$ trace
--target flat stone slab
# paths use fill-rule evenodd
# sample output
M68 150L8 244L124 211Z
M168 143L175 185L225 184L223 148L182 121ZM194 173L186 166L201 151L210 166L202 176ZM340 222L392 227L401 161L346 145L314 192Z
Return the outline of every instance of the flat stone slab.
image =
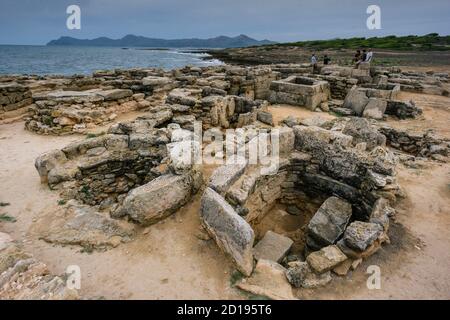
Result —
M225 199L211 188L207 188L204 193L201 202L201 207L200 214L204 225L209 234L213 237L218 246L226 253L230 256L239 271L248 276L252 273L253 267L253 254L254 232L250 225L241 217L235 211L228 203Z
M285 275L286 269L274 261L263 260L259 260L251 277L240 281L236 286L241 289L257 295L261 295L274 300L296 300L292 292L292 288Z
M320 274L324 273L331 270L340 264L347 260L347 257L337 246L333 245L321 249L321 250L312 253L307 257L307 261L313 270Z
M353 249L360 251L364 251L381 235L383 231L383 227L378 224L374 223L368 223L359 221L355 221L348 226L345 232L343 240L347 246Z
M324 202L310 221L308 227L308 235L313 237L315 241L325 245L323 246L334 244L344 232L347 225L348 224L352 214L352 209L351 204L346 201L336 197L330 197Z
M195 180L188 174L178 175L168 174L159 177L146 184L132 190L125 199L121 208L115 214L116 217L124 216L128 215L133 221L146 226L157 223L172 214L189 201L194 191Z
M107 101L122 99L127 97L131 97L133 94L133 92L131 90L127 89L113 89L111 90L103 90L98 92L98 94L104 98Z
M271 231L267 231L265 235L258 243L253 249L254 257L258 260L262 259L267 260L274 261L279 263L284 257L290 249L293 243L293 241L289 238Z
M233 183L236 182L243 173L247 165L246 159L242 159L242 161L236 161L239 163L233 164L225 165L218 168L214 171L210 179L209 186L211 188L220 194L224 194Z

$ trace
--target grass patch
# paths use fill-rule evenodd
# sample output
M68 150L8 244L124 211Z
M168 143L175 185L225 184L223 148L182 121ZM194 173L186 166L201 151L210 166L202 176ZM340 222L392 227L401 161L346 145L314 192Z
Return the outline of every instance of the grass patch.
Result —
M86 139L90 139L102 136L106 134L107 133L103 131L99 133L90 133L86 134Z
M9 222L13 223L17 221L16 218L13 217L8 215L5 213L1 214L0 215L0 222Z
M4 202L0 202L0 207L5 207L10 205L10 203Z
M305 41L297 42L276 44L271 46L301 47L305 48L321 50L328 49L354 49L365 48L384 49L404 51L450 51L450 36L441 36L437 33L431 33L426 35L420 36L415 35L403 36L398 37L394 35L384 37L358 38L359 37L344 39L339 39L341 38L326 40Z
M240 271L236 270L232 272L230 276L230 284L231 286L235 286L237 282L238 282L244 278L245 277Z
M66 200L62 199L60 199L59 201L58 199L58 203L57 201L58 205L62 206L66 204L68 202Z
M268 297L260 295L248 294L248 300L272 300L268 298Z

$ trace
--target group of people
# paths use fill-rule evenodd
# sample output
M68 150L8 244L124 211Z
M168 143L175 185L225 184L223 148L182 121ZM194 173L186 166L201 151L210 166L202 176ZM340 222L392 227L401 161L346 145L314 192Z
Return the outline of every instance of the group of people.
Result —
M361 51L362 50L357 50L354 57L353 62L354 62L356 67L358 67L360 63L365 62L371 62L373 58L373 53L371 49L369 48L368 50L364 49Z
M361 62L371 62L373 59L373 54L372 49L368 48L370 49L357 50L353 59L353 63L355 63L355 67L357 68ZM311 57L311 63L313 67L313 72L317 71L318 60L315 53L313 53ZM331 59L325 54L323 58L323 63L324 65L328 65L330 63Z
M318 63L318 60L315 54L316 53L313 53L311 59L311 63L313 67L313 72L316 72ZM325 54L323 58L323 63L324 65L328 65L331 60L326 54Z

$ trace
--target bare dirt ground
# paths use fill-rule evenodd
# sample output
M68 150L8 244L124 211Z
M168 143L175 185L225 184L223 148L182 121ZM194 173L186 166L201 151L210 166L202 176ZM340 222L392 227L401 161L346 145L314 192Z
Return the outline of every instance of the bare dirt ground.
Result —
M191 202L170 218L145 230L139 230L137 237L134 241L105 252L81 253L79 247L64 247L54 246L37 239L37 235L28 233L31 224L43 213L57 208L58 195L40 183L40 179L34 167L34 159L43 152L63 147L73 141L85 138L81 136L54 137L36 135L24 130L22 121L0 126L0 201L11 204L0 209L18 220L14 223L0 223L0 230L9 233L16 241L23 242L25 250L48 265L51 271L56 274L63 274L69 265L79 265L82 273L82 287L80 293L85 298L128 299L239 299L243 296L235 289L230 288L229 276L233 269L230 263L218 250L212 240L206 241L197 238L200 224L198 213L200 194ZM205 170L205 175L210 174L211 170Z
M387 123L391 126L396 128L417 131L425 131L428 129L433 129L437 134L450 139L450 98L448 97L433 95L428 95L404 92L401 92L399 96L399 100L408 101L412 100L423 109L423 115L418 119L396 120L398 119L388 119Z
M105 252L83 253L76 247L57 247L37 239L37 235L29 232L30 225L42 213L57 207L58 194L40 183L39 177L34 167L34 160L40 154L51 149L60 148L82 136L53 137L35 135L24 130L22 121L0 126L0 201L11 204L0 209L18 220L14 223L0 223L0 230L11 234L14 239L23 243L26 250L48 265L53 273L62 274L69 265L80 265L82 273L82 288L80 294L86 298L157 299L240 299L247 297L230 286L230 275L233 269L228 259L222 255L213 242L197 239L200 222L198 214L200 193L187 205L171 217L145 230L139 230L137 238L131 242ZM397 223L392 223L390 235L392 243L383 247L379 252L364 262L362 267L345 279L337 279L324 289L313 291L303 290L296 293L301 299L450 299L450 231L450 165L432 163L420 170L399 166L399 182L407 196L397 206ZM436 107L424 105L424 119L419 127L424 128L436 126L437 130L448 135L449 111L440 104ZM312 116L333 117L325 113L314 113L302 108L286 106L275 106L271 108L276 124L288 115L292 115L306 118ZM382 286L380 290L368 290L366 286L367 275L365 271L368 265L380 265ZM439 97L413 95L418 100L430 103ZM212 172L211 168L205 168L206 177Z

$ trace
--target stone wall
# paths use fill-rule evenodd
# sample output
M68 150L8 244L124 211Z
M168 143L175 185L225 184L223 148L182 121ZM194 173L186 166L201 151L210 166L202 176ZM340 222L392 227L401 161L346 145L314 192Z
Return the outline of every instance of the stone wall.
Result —
M7 116L10 112L29 106L32 102L31 92L28 87L15 83L6 82L8 83L0 83L0 120Z
M354 78L349 78L337 76L325 75L308 75L328 82L330 86L331 98L335 99L344 100L346 96L352 87L358 83L358 80Z
M222 250L229 255L240 271L246 275L250 275L253 268L253 249L255 238L259 238L263 235L255 235L254 227L277 202L295 206L300 215L307 213L311 208L302 207L298 201L299 197L307 202L313 199L326 199L333 196L349 203L352 219L367 224L374 223L374 213L377 209L377 204L385 198L394 203L399 189L395 181L395 161L393 155L381 145L367 147L369 141L373 140L372 134L378 136L377 130L369 126L370 132L360 132L368 127L358 130L342 129L342 125L336 123L336 129L332 123L325 126L333 126L332 130L317 127L296 126L292 128L283 128L283 141L290 141L281 147L282 155L278 172L274 175L262 175L261 167L247 165L246 161L239 165L227 165L216 169L202 198L201 216L205 227ZM323 247L310 239L306 255ZM387 216L385 211L381 219L386 227ZM371 244L382 234L381 230L374 239L368 240ZM343 242L342 249L352 254L352 249L348 250ZM341 237L337 237L331 244L335 244ZM342 234L350 220L349 218L342 231ZM346 124L351 127L353 122Z
M328 82L306 77L292 76L283 80L273 81L270 87L270 96L269 101L274 104L286 104L304 106L314 111L323 102L329 101L330 93L330 87Z
M382 134L386 136L389 146L419 157L429 157L446 162L446 158L450 153L450 141L434 134L432 130L425 132L416 132L409 130L401 130L386 126L381 126L379 130Z
M118 114L135 110L149 105L145 102L143 94L133 94L131 90L123 90L119 89L107 90L96 89L87 91L57 91L34 96L35 103L30 107L31 116L26 119L25 127L29 130L41 134L68 134L76 132L83 132L87 129L115 119Z

